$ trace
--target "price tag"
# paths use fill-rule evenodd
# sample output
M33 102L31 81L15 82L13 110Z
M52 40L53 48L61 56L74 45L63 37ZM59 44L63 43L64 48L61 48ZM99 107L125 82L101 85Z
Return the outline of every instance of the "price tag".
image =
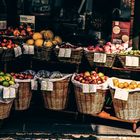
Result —
M121 89L116 89L115 92L114 98L126 101L128 100L128 93L129 95L128 91Z
M41 90L45 90L46 92L47 88L47 82L46 81L42 81L41 84Z
M106 63L106 54L104 53L94 53L94 62L99 63Z
M3 90L3 99L8 99L10 96L10 89L6 87L4 87Z
M32 81L31 79L31 89L33 90L37 90L38 88L38 82L37 81L33 79Z
M24 44L23 47L24 49L23 54L28 54L29 50L29 48L27 44Z
M133 66L138 67L139 65L139 57L133 56L126 56L126 58L125 65L128 66Z
M90 83L89 88L90 93L97 92L97 88L96 85L91 84Z
M5 20L1 21L0 22L0 29L3 30L7 28L7 21Z
M82 91L83 89L83 93L90 93L90 89L89 84L83 84Z
M15 88L10 88L10 91L9 98L15 98L16 96L16 92Z
M34 54L34 46L32 45L28 45L28 54Z
M65 55L65 48L60 48L59 51L58 57L64 57Z
M47 85L47 91L53 91L53 82L49 82L48 80Z
M21 49L18 45L18 47L14 48L15 56L16 57L20 56L22 53Z
M71 48L67 48L66 50L65 48L65 53L64 57L70 58L71 56L71 50L72 52Z

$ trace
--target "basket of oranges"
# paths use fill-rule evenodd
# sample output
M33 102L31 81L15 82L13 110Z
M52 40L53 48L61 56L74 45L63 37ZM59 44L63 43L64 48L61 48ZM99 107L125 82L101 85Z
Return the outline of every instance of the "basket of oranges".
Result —
M110 78L109 84L110 90L112 97L113 104L116 116L117 117L124 120L139 120L140 118L140 82L132 80L121 79L117 78L113 77L115 78Z

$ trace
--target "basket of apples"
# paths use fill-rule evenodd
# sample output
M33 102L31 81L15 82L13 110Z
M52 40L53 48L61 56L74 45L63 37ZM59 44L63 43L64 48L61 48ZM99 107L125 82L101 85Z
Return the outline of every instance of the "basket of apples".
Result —
M61 110L65 109L67 105L69 89L69 85L71 74L63 74L57 71L52 72L44 71L39 71L37 74L40 80L41 87L41 91L43 96L44 103L44 107L47 109L56 110Z
M1 40L0 43L0 52L1 56L0 57L1 61L6 62L14 60L14 59L22 54L22 50L20 46L16 43L14 42L10 39L5 39L5 38Z
M20 39L25 40L31 37L32 36L34 31L32 29L29 25L24 26L26 25L20 25L20 26L15 28L13 27L9 27L5 30L4 31L0 31L0 35L3 37L9 39L7 38L14 39L21 41L22 40Z
M124 120L139 120L140 118L140 81L129 80L125 79L121 79L114 77L113 77L109 79L109 86L112 97L113 104L115 111L116 117L117 117Z
M131 48L130 47L129 49L122 51L117 55L118 59L121 63L123 67L124 68L139 69L140 69L140 50L131 50Z
M112 42L107 42L106 44L102 46L98 45L94 46L88 46L88 47L84 49L85 55L90 65L93 66L95 65L96 66L110 67L111 68L113 66L116 56L117 53L124 49L125 48L121 45L117 44L116 45L111 43Z
M15 110L26 110L30 107L30 103L32 96L31 84L31 80L34 78L34 74L32 73L28 73L23 72L19 73L11 73L11 74L15 79L15 81L19 84L18 93L17 91L17 96L14 102L15 108Z
M83 48L78 46L73 45L69 43L65 43L59 46L56 46L54 50L55 50L56 58L57 56L58 61L66 63L79 64L81 63L81 61L83 54Z
M11 109L12 108L13 102L16 97L17 92L18 88L18 84L16 84L14 77L8 73L5 73L1 71L0 74L0 119L4 119L9 117Z
M108 81L107 83L108 77L104 75L104 74L100 72L98 73L94 71L88 72L87 70L86 72L78 74L74 74L72 78L72 82L74 85L75 94L77 105L78 111L81 113L93 115L100 113L102 111L105 100L106 93L108 92Z

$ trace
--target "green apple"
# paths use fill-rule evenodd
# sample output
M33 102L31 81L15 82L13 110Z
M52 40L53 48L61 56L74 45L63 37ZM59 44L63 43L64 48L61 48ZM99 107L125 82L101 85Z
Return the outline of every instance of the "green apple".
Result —
M3 82L5 79L3 76L0 76L0 82Z
M11 79L11 77L9 76L4 76L4 77L6 81L10 81Z
M10 80L9 83L10 85L14 85L15 83L15 82Z
M9 87L9 82L7 81L3 81L2 85L6 87Z
M0 76L4 76L4 72L0 71Z

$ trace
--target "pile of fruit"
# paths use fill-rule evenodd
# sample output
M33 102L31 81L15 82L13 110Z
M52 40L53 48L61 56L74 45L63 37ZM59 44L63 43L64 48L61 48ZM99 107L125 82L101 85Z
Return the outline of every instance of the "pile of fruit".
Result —
M98 45L94 46L96 47L92 46L88 46L87 49L88 51L97 52L103 52L108 54L117 53L121 52L121 51L126 49L125 46L127 45L123 44L112 44L111 42L107 42L106 44L102 46Z
M92 72L87 71L86 72L78 74L76 74L76 77L75 75L74 80L81 82L79 83L88 84L101 84L107 81L108 77L106 76L101 72L97 73L96 71L90 71Z
M42 47L43 46L48 47L52 47L53 45L57 45L62 43L62 39L58 36L54 36L54 33L50 30L44 30L40 32L35 32L32 37L32 39L28 39L26 42L26 44L30 45L34 45L38 47Z
M114 86L119 88L122 89L126 89L130 90L138 88L140 88L140 83L139 83L135 81L127 82L128 81L123 82L118 80L120 79L115 78L113 80L112 78L113 84Z
M35 77L31 74L23 73L13 73L12 71L11 76L15 78L13 79L18 79L22 80L27 79L33 79Z
M14 48L18 46L19 45L15 44L11 39L6 40L8 39L2 39L0 42L0 47L8 48L11 49L9 48Z
M129 51L122 51L118 54L123 55L129 55L140 56L140 50L131 50Z
M0 31L0 35L13 36L17 37L21 37L32 36L33 35L33 31L31 27L28 25L29 26L20 25L18 28L8 27L7 30L3 31Z
M11 74L7 73L5 73L1 71L0 74L0 85L4 86L5 87L9 87L10 85L14 85L15 84L15 80L13 76Z

